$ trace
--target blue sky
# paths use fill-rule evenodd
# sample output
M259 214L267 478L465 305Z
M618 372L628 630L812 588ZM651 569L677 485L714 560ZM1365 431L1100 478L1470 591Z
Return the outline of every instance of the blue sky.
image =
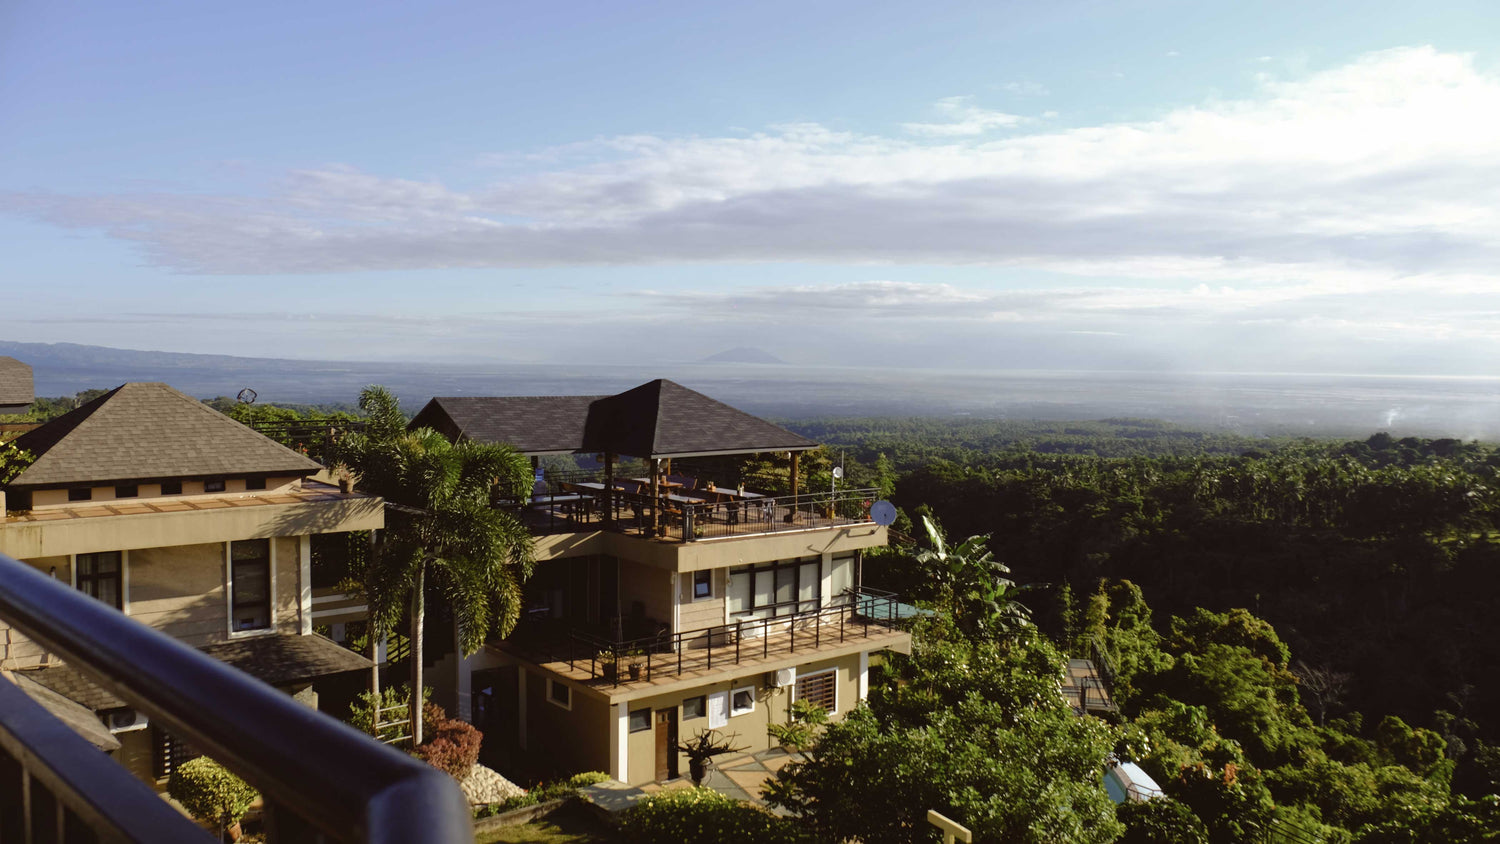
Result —
M319 358L668 363L753 344L805 365L897 360L916 366L1493 373L1500 337L1493 269L1500 246L1500 12L1490 3L868 3L57 3L14 0L0 9L0 337L160 350Z

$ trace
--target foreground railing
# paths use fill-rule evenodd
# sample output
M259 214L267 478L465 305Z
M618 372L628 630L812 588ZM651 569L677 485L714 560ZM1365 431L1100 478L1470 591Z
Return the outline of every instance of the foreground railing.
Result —
M545 533L600 529L681 542L724 537L775 533L825 527L873 523L868 511L878 496L878 489L855 489L786 496L772 496L726 489L665 491L657 497L616 488L611 496L600 481L561 482L556 492L536 496L530 503L505 505L520 515L532 530Z
M616 685L738 664L747 659L767 659L778 655L814 651L822 647L889 632L906 617L894 593L857 589L844 592L833 605L817 609L816 601L792 601L761 608L770 615L712 627L614 642L576 629L543 643L532 642L543 651L544 661L568 663L570 669L586 671L589 677Z
M450 776L299 703L287 695L150 628L16 560L0 555L0 618L197 749L239 774L263 794L267 842L473 842L472 824L467 802ZM11 683L0 681L0 841L117 841L144 842L205 840L200 829L170 810L154 792L31 701Z

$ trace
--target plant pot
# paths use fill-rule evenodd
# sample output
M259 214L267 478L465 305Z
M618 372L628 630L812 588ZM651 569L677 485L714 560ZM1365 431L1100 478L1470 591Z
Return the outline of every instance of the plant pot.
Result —
M618 675L618 665L615 663L601 663L601 672L604 680L608 682L613 682L617 681Z
M352 491L352 483L350 479L346 478L338 478L338 487L341 493L348 494Z
M701 785L706 775L706 761L697 759L689 759L689 771L690 777L695 785Z
M631 681L639 681L641 678L643 666L639 663L632 663L628 665L628 672Z

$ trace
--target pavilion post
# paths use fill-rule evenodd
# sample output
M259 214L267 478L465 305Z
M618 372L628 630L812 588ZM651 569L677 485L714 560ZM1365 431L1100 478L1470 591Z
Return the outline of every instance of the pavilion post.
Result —
M604 458L605 473L604 484L604 518L607 529L615 529L615 497L613 484L614 480L614 466L615 454L605 451Z
M661 462L659 458L651 458L650 492L651 504L651 515L652 537L661 535L659 491L660 493L659 480Z
M790 523L794 522L799 492L799 462L800 452L792 451L790 455L790 488L792 499L791 505L785 518L785 522Z

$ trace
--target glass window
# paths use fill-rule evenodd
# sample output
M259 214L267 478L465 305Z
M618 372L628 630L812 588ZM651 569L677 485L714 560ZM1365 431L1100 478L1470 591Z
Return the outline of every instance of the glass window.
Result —
M755 571L755 580L754 607L767 607L775 602L774 591L774 572L769 569Z
M75 559L76 570L75 575L76 586L81 591L118 609L123 609L122 568L122 553L117 551L77 555Z
M565 709L571 709L571 688L565 684L559 683L549 678L548 681L548 701Z
M137 485L119 485L115 487L115 498L119 499L126 498L133 498L138 497L139 491Z
M215 493L224 492L226 487L226 483L224 479L221 478L217 479L204 480L204 493Z
M161 495L180 495L182 492L182 483L179 481L166 481L161 484Z
M752 608L751 597L752 571L748 568L732 569L729 576L728 593L728 608L731 613L747 612Z
M733 690L731 694L731 715L736 716L753 712L755 707L755 688L751 686Z
M706 713L706 696L698 696L690 698L684 700L682 706L682 718L685 720L703 717Z
M68 499L70 502L77 501L89 501L92 497L92 488L73 488L68 490Z
M652 710L648 708L631 711L629 714L629 732L633 733L637 732L648 731L651 727L651 716Z
M854 560L852 556L834 557L830 571L830 600L847 601L847 593L854 585L853 579L854 573Z
M245 490L265 490L267 487L267 480L263 477L258 478L247 478L245 484Z
M231 542L231 629L238 631L265 629L270 627L271 586L270 581L270 543L268 539Z
M710 570L693 572L693 595L694 599L703 599L712 597L712 571Z
M819 596L820 578L820 563L805 563L798 568L798 590L797 599L799 603L798 610L804 612L815 611L818 605L817 600Z

